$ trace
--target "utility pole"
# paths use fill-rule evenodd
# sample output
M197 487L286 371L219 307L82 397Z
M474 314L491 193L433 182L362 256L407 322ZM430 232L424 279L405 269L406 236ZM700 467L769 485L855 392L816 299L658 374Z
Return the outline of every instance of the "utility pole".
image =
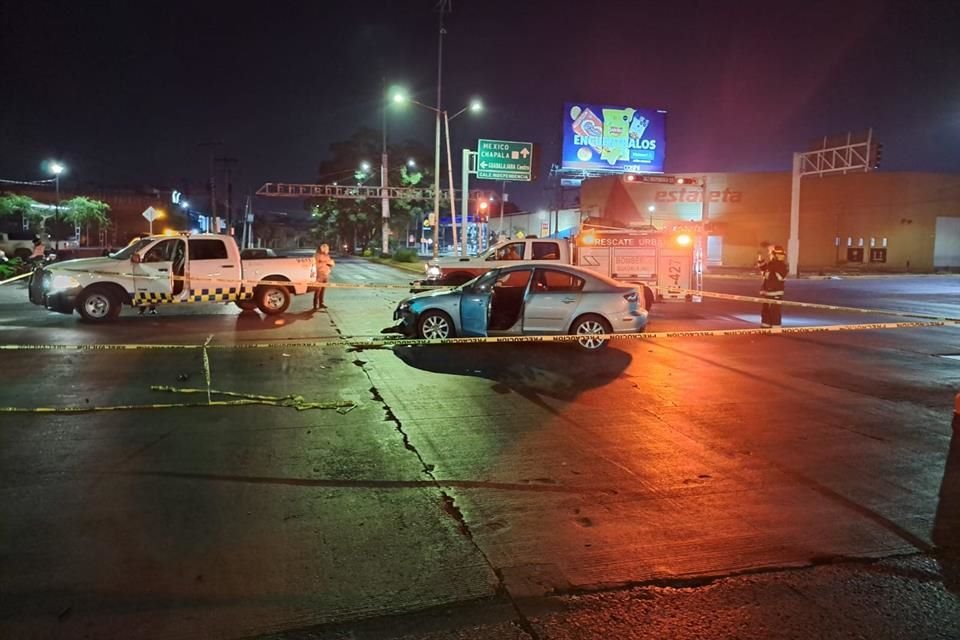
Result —
M470 167L472 152L468 149L462 149L462 172L461 176L462 180L461 209L462 217L461 238L464 245L464 258L467 254L466 248L468 236L467 229L469 205L469 183ZM479 221L477 218L477 228L479 234Z
M210 198L210 208L211 224L215 233L220 231L217 222L217 203L216 184L215 161L215 149L221 145L223 141L208 141L199 144L200 147L209 148L209 168L208 191Z
M437 92L435 132L435 157L434 180L434 219L432 257L438 259L440 236L439 232L440 222L440 151L442 96L442 61L443 37L446 33L444 26L444 13L449 10L450 0L443 0L438 4L439 16L438 45Z
M444 118L448 173L449 191L451 218L452 234L454 250L454 255L456 255L458 242L456 211L455 201L456 197L455 192L455 186L452 167L451 145L449 129L449 120L448 113L444 110ZM461 238L461 243L463 247L461 256L467 256L465 245L466 238ZM466 211L461 211L462 215L466 216Z
M232 166L238 163L237 158L227 157L215 158L215 162L221 165L225 170L226 185L225 200L225 212L224 217L228 231L228 234L233 228L232 191Z
M505 205L508 199L508 195L506 191L506 187L507 181L502 182L501 198L500 211L499 221L498 238L498 242L503 233L504 211Z
M383 82L383 86L381 99L382 105L382 145L381 168L381 203L382 225L382 254L389 254L390 219L390 208L388 194L388 160L387 137L387 114L386 91L386 81L384 77Z

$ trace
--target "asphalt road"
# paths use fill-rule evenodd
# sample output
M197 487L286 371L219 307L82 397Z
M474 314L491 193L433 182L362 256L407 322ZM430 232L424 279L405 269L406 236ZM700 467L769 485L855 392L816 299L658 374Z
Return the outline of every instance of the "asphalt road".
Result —
M226 306L162 307L160 316L125 315L114 325L92 326L27 305L23 289L0 286L0 344L201 343L208 339L212 388L232 392L358 403L351 411L260 406L190 407L69 414L0 414L0 637L282 638L956 637L960 628L960 513L960 443L952 442L952 405L960 384L960 336L957 327L781 336L714 337L616 343L599 356L559 345L502 345L365 349L283 347L283 342L380 333L404 289L331 289L327 312L313 313L304 295L283 318L267 319ZM106 406L205 401L207 396L151 391L151 384L204 389L203 358L198 350L0 353L0 405L21 407ZM789 282L789 299L960 317L960 278L901 277ZM755 305L710 301L656 305L649 330L748 327L759 323ZM411 277L384 266L344 258L334 271L335 281L403 284ZM886 316L788 310L786 326L883 321ZM752 294L755 282L708 278L711 290ZM276 341L270 349L219 349L219 345Z

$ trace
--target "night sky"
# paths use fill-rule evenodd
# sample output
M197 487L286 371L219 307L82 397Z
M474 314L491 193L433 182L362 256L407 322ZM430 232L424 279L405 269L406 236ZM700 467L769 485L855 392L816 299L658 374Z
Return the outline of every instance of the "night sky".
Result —
M478 136L539 142L541 181L513 189L515 202L528 210L548 204L547 171L559 158L563 102L576 100L668 109L667 172L787 170L792 152L823 135L873 127L884 145L884 170L960 171L960 2L831 1L827 2L453 0L445 39L444 104L453 112L478 95L488 107L480 117L464 115L454 123L454 149L475 145ZM330 2L323 1L242 3L104 1L96 2L0 1L0 178L42 178L42 160L59 156L70 166L69 181L170 186L181 180L203 184L209 151L201 142L222 141L218 154L239 158L238 185L243 192L266 181L313 181L330 143L347 137L360 126L379 126L382 81L405 86L422 102L435 102L437 18L433 0ZM391 139L413 139L433 148L433 114L411 108L391 111L388 128Z

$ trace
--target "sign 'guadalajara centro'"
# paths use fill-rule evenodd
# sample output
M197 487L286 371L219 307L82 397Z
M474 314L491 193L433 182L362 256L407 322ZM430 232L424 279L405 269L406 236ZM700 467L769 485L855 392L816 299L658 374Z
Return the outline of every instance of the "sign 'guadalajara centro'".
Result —
M666 112L661 110L580 103L566 103L564 110L564 119L562 165L563 169L574 169L622 173L627 172L663 172L665 156L665 130Z

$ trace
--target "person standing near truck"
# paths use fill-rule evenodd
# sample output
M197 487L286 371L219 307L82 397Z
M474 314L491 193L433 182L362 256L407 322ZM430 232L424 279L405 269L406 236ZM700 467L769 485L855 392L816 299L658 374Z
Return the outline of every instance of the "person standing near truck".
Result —
M335 264L335 262L329 254L329 245L325 243L319 246L314 256L316 267L316 282L326 284L329 280L330 275ZM325 307L324 300L325 286L315 286L313 309L317 310Z
M760 296L767 299L776 300L782 300L785 293L785 281L788 271L785 251L781 245L766 245L767 256L758 255L757 266L761 272L762 278ZM782 322L782 312L780 304L772 303L763 303L761 311L761 325L765 328L780 327Z

